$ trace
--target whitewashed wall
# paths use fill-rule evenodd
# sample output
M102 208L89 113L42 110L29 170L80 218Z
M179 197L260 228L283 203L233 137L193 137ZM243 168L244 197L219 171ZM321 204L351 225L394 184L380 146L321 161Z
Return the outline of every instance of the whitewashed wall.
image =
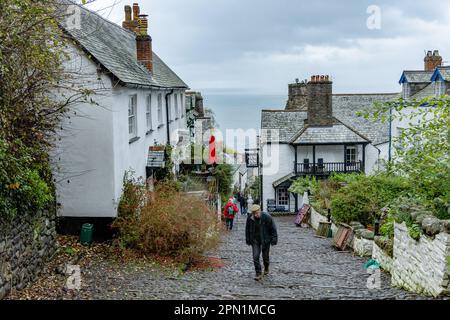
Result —
M422 234L418 242L410 237L405 223L397 224L396 222L394 232L394 242L393 261L391 273L392 277L392 285L400 287L416 292L434 296L437 296L445 292L450 293L449 275L450 276L448 259L450 258L450 234L442 232L438 234L432 239Z
M264 210L266 211L267 199L276 199L275 190L273 187L273 182L289 174L294 172L294 148L287 144L271 144L267 145L265 143L262 147L262 156L263 166L262 170L263 178L263 193L262 202ZM291 195L291 207L294 207L294 199Z
M112 85L109 76L101 75L101 81L98 80L97 67L82 53L78 49L72 48L72 60L67 64L68 68L79 69L84 74L83 83L93 89L104 89L94 99L100 106L80 103L74 106L70 112L70 118L63 123L62 140L55 150L53 155L55 176L59 182L57 186L57 193L58 201L61 205L60 215L74 217L114 217L117 213L117 205L122 192L124 172L128 170L133 170L137 177L145 177L149 145L160 144L166 144L167 137L165 95L168 91L153 89L135 89ZM130 144L128 129L128 107L130 95L137 95L137 135L141 139ZM177 138L175 133L177 129L186 129L186 116L173 121L170 125L171 143L177 143ZM153 132L147 134L146 116L146 98L148 94L152 94L152 126ZM163 125L158 129L157 97L158 93L162 93L163 113ZM181 111L184 106L179 97L179 114L185 115ZM175 119L175 109L172 97L171 109ZM180 96L185 94L183 90L174 91Z
M370 144L366 146L366 160L365 173L369 175L384 169L383 162L388 160L388 153L389 143L384 143L376 146Z
M70 118L62 122L61 140L52 154L54 173L57 182L56 186L57 202L61 205L59 213L64 216L111 216L115 212L114 193L114 161L113 128L112 124L113 118L113 100L111 94L111 82L109 77L102 75L99 81L96 66L82 53L73 47L70 52L72 59L66 66L84 75L80 79L85 87L96 90L103 88L102 95L94 98L101 106L81 103L73 106L69 113Z
M393 258L391 257L386 253L374 242L373 244L372 253L372 258L379 262L381 267L388 272L392 273L393 263Z

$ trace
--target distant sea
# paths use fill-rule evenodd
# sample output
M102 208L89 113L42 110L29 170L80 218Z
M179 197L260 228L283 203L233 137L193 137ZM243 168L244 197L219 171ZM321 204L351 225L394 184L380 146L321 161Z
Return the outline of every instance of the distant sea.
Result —
M202 93L204 100L204 107L209 108L215 113L215 117L220 129L223 131L226 129L242 129L246 130L251 129L260 129L261 121L261 109L284 109L287 99L287 95L266 95L232 94L209 94L204 92Z

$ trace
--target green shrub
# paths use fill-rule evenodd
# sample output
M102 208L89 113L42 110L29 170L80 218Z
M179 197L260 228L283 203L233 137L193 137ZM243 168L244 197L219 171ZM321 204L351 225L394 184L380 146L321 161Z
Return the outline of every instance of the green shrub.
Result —
M0 217L13 218L17 213L24 212L30 212L47 208L54 199L54 194L53 185L42 178L44 169L49 163L41 163L37 165L32 156L33 153L31 149L24 147L18 140L13 144L0 139Z
M392 239L394 236L394 222L399 223L405 222L408 229L409 234L413 239L418 240L421 234L421 228L412 217L424 214L427 215L432 215L432 210L423 199L416 197L402 196L393 200L388 206L388 214L380 228L380 232L387 237Z
M220 164L215 167L214 174L217 180L218 185L219 193L220 194L222 203L226 203L231 195L232 195L233 187L232 185L233 181L232 170L232 166L228 164Z
M294 181L291 185L289 189L289 192L296 193L302 195L309 190L310 191L311 191L311 187L313 183L313 180L316 181L315 177L310 178L308 177L300 177Z
M378 174L373 176L361 176L348 182L348 184L338 190L332 195L331 204L332 214L335 221L340 222L348 223L352 221L358 221L365 225L372 224L374 218L379 215L380 209L394 199L408 191L410 187L408 181L404 178L396 176L384 174Z

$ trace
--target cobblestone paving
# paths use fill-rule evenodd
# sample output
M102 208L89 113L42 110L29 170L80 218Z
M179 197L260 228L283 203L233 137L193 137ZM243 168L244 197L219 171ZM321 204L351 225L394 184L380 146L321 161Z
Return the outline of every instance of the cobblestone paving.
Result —
M238 217L233 231L227 234L219 250L212 255L224 259L226 267L212 271L196 271L187 273L128 268L124 266L104 265L97 265L84 272L83 287L89 291L89 297L96 299L425 299L425 298L390 286L389 274L381 273L381 288L373 290L367 289L367 280L370 276L363 267L367 259L353 256L351 252L340 252L332 248L330 239L316 238L312 229L298 228L293 224L294 217L275 217L279 235L279 245L271 248L271 274L262 281L257 283L253 278L254 272L251 256L251 248L244 243L245 216Z

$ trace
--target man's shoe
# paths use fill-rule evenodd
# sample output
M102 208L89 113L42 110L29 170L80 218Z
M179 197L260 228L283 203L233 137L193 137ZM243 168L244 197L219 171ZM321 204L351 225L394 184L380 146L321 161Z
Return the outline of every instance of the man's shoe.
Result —
M260 281L262 279L262 275L261 274L257 274L254 279L256 281Z
M264 270L264 274L265 276L269 274L269 266L267 266L269 265L265 266Z

